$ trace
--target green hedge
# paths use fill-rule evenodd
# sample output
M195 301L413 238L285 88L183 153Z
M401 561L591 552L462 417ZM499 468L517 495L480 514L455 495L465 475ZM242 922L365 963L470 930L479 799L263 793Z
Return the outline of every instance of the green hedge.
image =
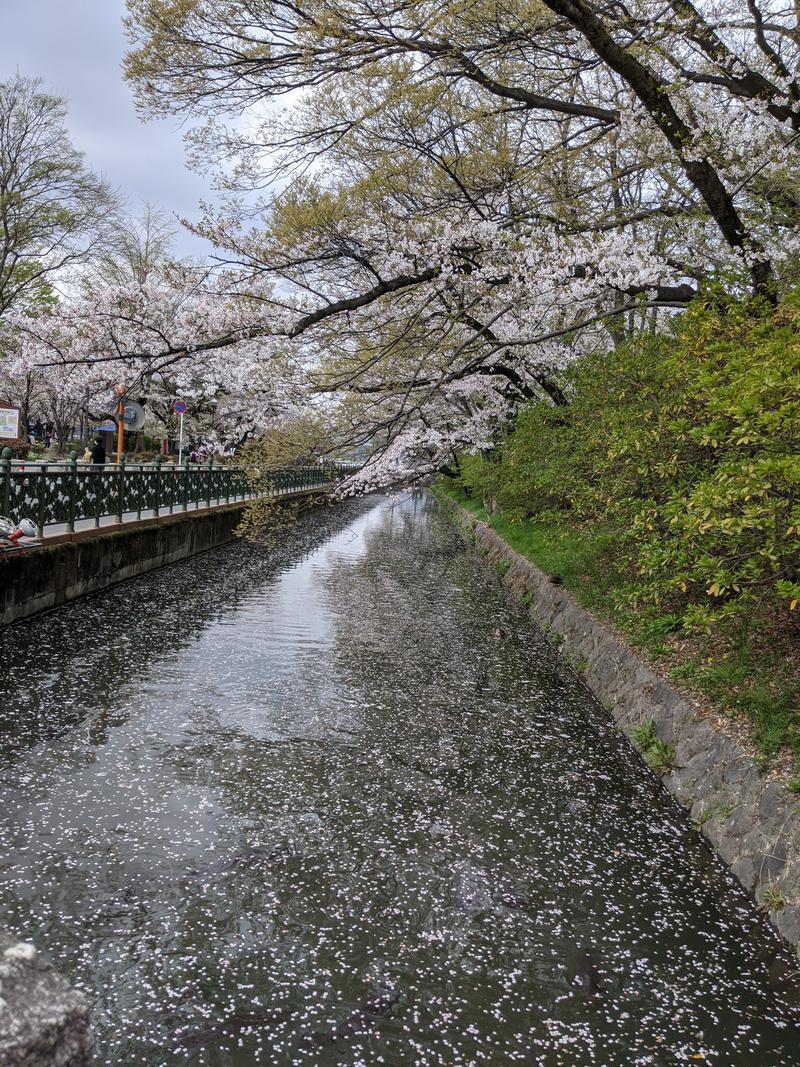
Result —
M777 309L757 300L738 303L721 297L694 304L667 335L641 335L614 351L581 361L567 376L568 408L534 404L520 415L513 431L490 456L464 457L460 480L467 491L492 499L513 522L534 521L602 532L610 541L609 557L625 576L617 593L629 606L676 613L686 631L709 631L717 621L750 612L756 602L790 613L800 605L800 292L793 292Z

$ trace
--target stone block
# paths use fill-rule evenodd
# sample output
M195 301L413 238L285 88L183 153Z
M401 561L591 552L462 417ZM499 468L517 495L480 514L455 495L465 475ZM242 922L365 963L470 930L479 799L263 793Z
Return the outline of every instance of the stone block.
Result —
M769 820L787 815L787 797L785 788L776 782L768 782L764 789L759 806L759 817L763 820Z
M789 905L778 911L770 914L770 918L773 924L784 939L792 944L800 944L800 907L793 905Z
M41 957L33 946L19 942L0 931L0 1067L82 1067L92 1061L92 1039L85 999Z
M739 855L741 844L740 839L732 837L724 831L723 827L719 827L715 847L717 852L725 863L731 866Z
M723 830L729 837L739 838L739 846L741 849L741 840L752 827L755 816L754 808L750 804L742 803L723 822Z
M733 874L747 892L753 893L757 882L757 874L755 864L751 857L742 857L731 864L731 870Z
M702 720L687 725L681 737L675 745L677 760L682 764L686 763L698 754L707 750L714 737L714 731L708 722Z
M768 883L782 876L786 863L786 851L782 840L777 840L772 846L770 850L764 853L757 866L759 883Z

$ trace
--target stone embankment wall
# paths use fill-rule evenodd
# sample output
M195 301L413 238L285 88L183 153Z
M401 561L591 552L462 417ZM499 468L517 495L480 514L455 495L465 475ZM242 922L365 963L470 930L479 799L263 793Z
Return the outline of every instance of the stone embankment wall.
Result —
M240 504L146 520L117 527L103 527L66 536L42 548L0 557L0 626L16 621L104 589L162 566L182 560L231 541L246 505Z
M677 767L661 776L664 785L691 814L691 818L746 890L767 910L771 921L788 943L800 947L800 801L778 782L768 780L738 744L714 728L691 703L631 652L613 632L590 616L564 588L513 549L490 528L449 500L459 523L468 531L489 562L510 564L501 581L518 596L528 595L532 615L629 738L634 727L653 721L657 737L674 749Z

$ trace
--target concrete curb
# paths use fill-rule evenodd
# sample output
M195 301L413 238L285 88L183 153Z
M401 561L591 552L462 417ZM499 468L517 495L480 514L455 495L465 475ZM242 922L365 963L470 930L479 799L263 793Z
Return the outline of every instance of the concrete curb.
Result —
M796 797L779 782L767 781L757 766L738 744L714 728L693 705L623 645L611 630L593 619L574 597L512 548L490 528L453 501L446 499L459 525L467 530L489 563L504 562L510 564L501 580L517 597L529 596L531 614L592 692L609 711L618 726L629 738L632 728L652 720L657 737L674 749L677 768L659 777L670 793L688 810L694 822L745 889L768 911L769 919L786 941L800 951L800 806ZM783 900L779 909L771 906Z

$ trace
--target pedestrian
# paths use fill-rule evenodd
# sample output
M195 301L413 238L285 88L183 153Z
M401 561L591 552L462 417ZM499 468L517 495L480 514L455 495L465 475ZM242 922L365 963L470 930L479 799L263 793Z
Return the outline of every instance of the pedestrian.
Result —
M92 461L92 452L90 447L88 443L83 454L80 461L83 464L90 464Z
M106 462L106 453L101 436L97 436L95 439L90 451L91 459L93 466L92 470L101 470Z

